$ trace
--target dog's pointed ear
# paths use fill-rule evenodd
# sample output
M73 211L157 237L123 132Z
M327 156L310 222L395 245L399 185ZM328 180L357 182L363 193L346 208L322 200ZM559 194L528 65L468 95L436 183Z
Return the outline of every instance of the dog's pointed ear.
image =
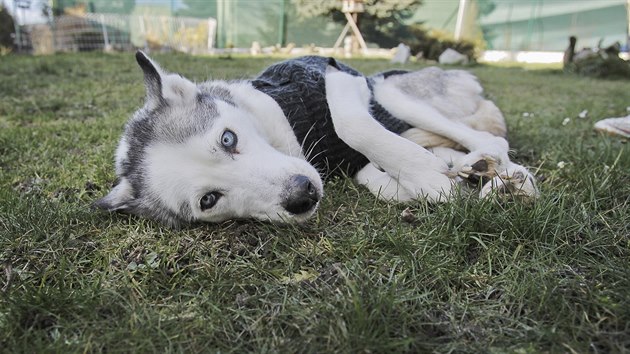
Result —
M161 100L165 100L173 104L184 103L188 103L196 97L198 93L197 87L194 83L179 75L166 73L152 60L142 51L137 51L136 56L137 61L144 73L144 77L147 94L147 102L150 104L155 104Z
M131 202L135 199L132 186L124 177L106 196L94 202L93 206L97 208L111 212L116 211L128 211L131 207Z
M147 93L147 101L157 101L161 100L162 96L162 78L161 70L158 65L151 60L145 53L141 51L136 51L136 60L139 65L143 71L144 75L145 85Z

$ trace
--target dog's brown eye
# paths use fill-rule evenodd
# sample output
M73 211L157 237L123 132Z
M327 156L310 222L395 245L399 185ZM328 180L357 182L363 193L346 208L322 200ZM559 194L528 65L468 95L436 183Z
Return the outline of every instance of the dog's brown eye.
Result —
M228 129L226 129L223 133L221 139L221 143L225 148L229 150L233 150L236 148L237 142L237 137L235 133Z
M204 211L213 207L217 202L221 196L222 195L218 192L210 192L206 194L200 199L200 208L203 212Z

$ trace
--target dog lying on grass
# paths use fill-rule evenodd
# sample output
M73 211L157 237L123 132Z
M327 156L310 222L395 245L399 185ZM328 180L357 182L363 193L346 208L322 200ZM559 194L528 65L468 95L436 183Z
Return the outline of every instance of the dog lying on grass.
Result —
M176 74L167 73L141 51L135 57L143 71L147 94L145 103L127 123L116 152L115 166L119 184L94 205L109 211L121 211L155 219L173 227L197 221L216 222L234 218L251 218L285 222L306 220L314 213L323 195L323 178L338 175L351 176L379 198L402 202L424 198L431 202L446 202L464 181L480 179L484 183L479 193L482 198L495 191L535 197L538 193L533 177L526 168L509 161L505 122L499 109L482 95L482 89L474 76L462 70L445 71L435 67L412 72L394 70L367 77L334 59L314 56L292 59L270 66L254 80L193 82Z

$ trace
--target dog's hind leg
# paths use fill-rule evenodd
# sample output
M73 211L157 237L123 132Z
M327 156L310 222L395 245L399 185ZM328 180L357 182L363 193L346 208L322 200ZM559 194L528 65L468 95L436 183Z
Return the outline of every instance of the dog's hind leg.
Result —
M458 171L463 170L491 177L504 170L508 166L509 160L508 154L509 146L505 139L494 135L488 132L476 130L458 121L449 119L430 104L399 89L396 85L385 80L376 84L374 90L376 100L393 115L413 126L444 137L464 147L469 153L457 162L453 168Z
M329 67L326 77L326 94L336 134L348 145L361 153L386 172L387 176L397 182L397 194L391 194L392 197L405 200L409 198L424 197L432 201L443 201L450 195L453 187L452 180L448 177L449 169L446 163L421 146L387 130L372 117L368 110L371 94L364 77L357 77L341 72ZM382 175L378 182L367 184L374 193L376 185L385 186L386 191L391 180Z

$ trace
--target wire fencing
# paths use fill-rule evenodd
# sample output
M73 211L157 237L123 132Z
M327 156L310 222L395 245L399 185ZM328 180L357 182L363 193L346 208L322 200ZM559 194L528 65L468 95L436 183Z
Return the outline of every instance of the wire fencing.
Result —
M211 53L215 46L217 22L212 18L204 19L185 17L112 14L102 13L87 13L82 15L66 15L58 16L48 23L22 26L18 44L22 51L30 51L35 54L47 54L57 52L96 51L124 51L140 48L163 51L176 51L195 54Z

